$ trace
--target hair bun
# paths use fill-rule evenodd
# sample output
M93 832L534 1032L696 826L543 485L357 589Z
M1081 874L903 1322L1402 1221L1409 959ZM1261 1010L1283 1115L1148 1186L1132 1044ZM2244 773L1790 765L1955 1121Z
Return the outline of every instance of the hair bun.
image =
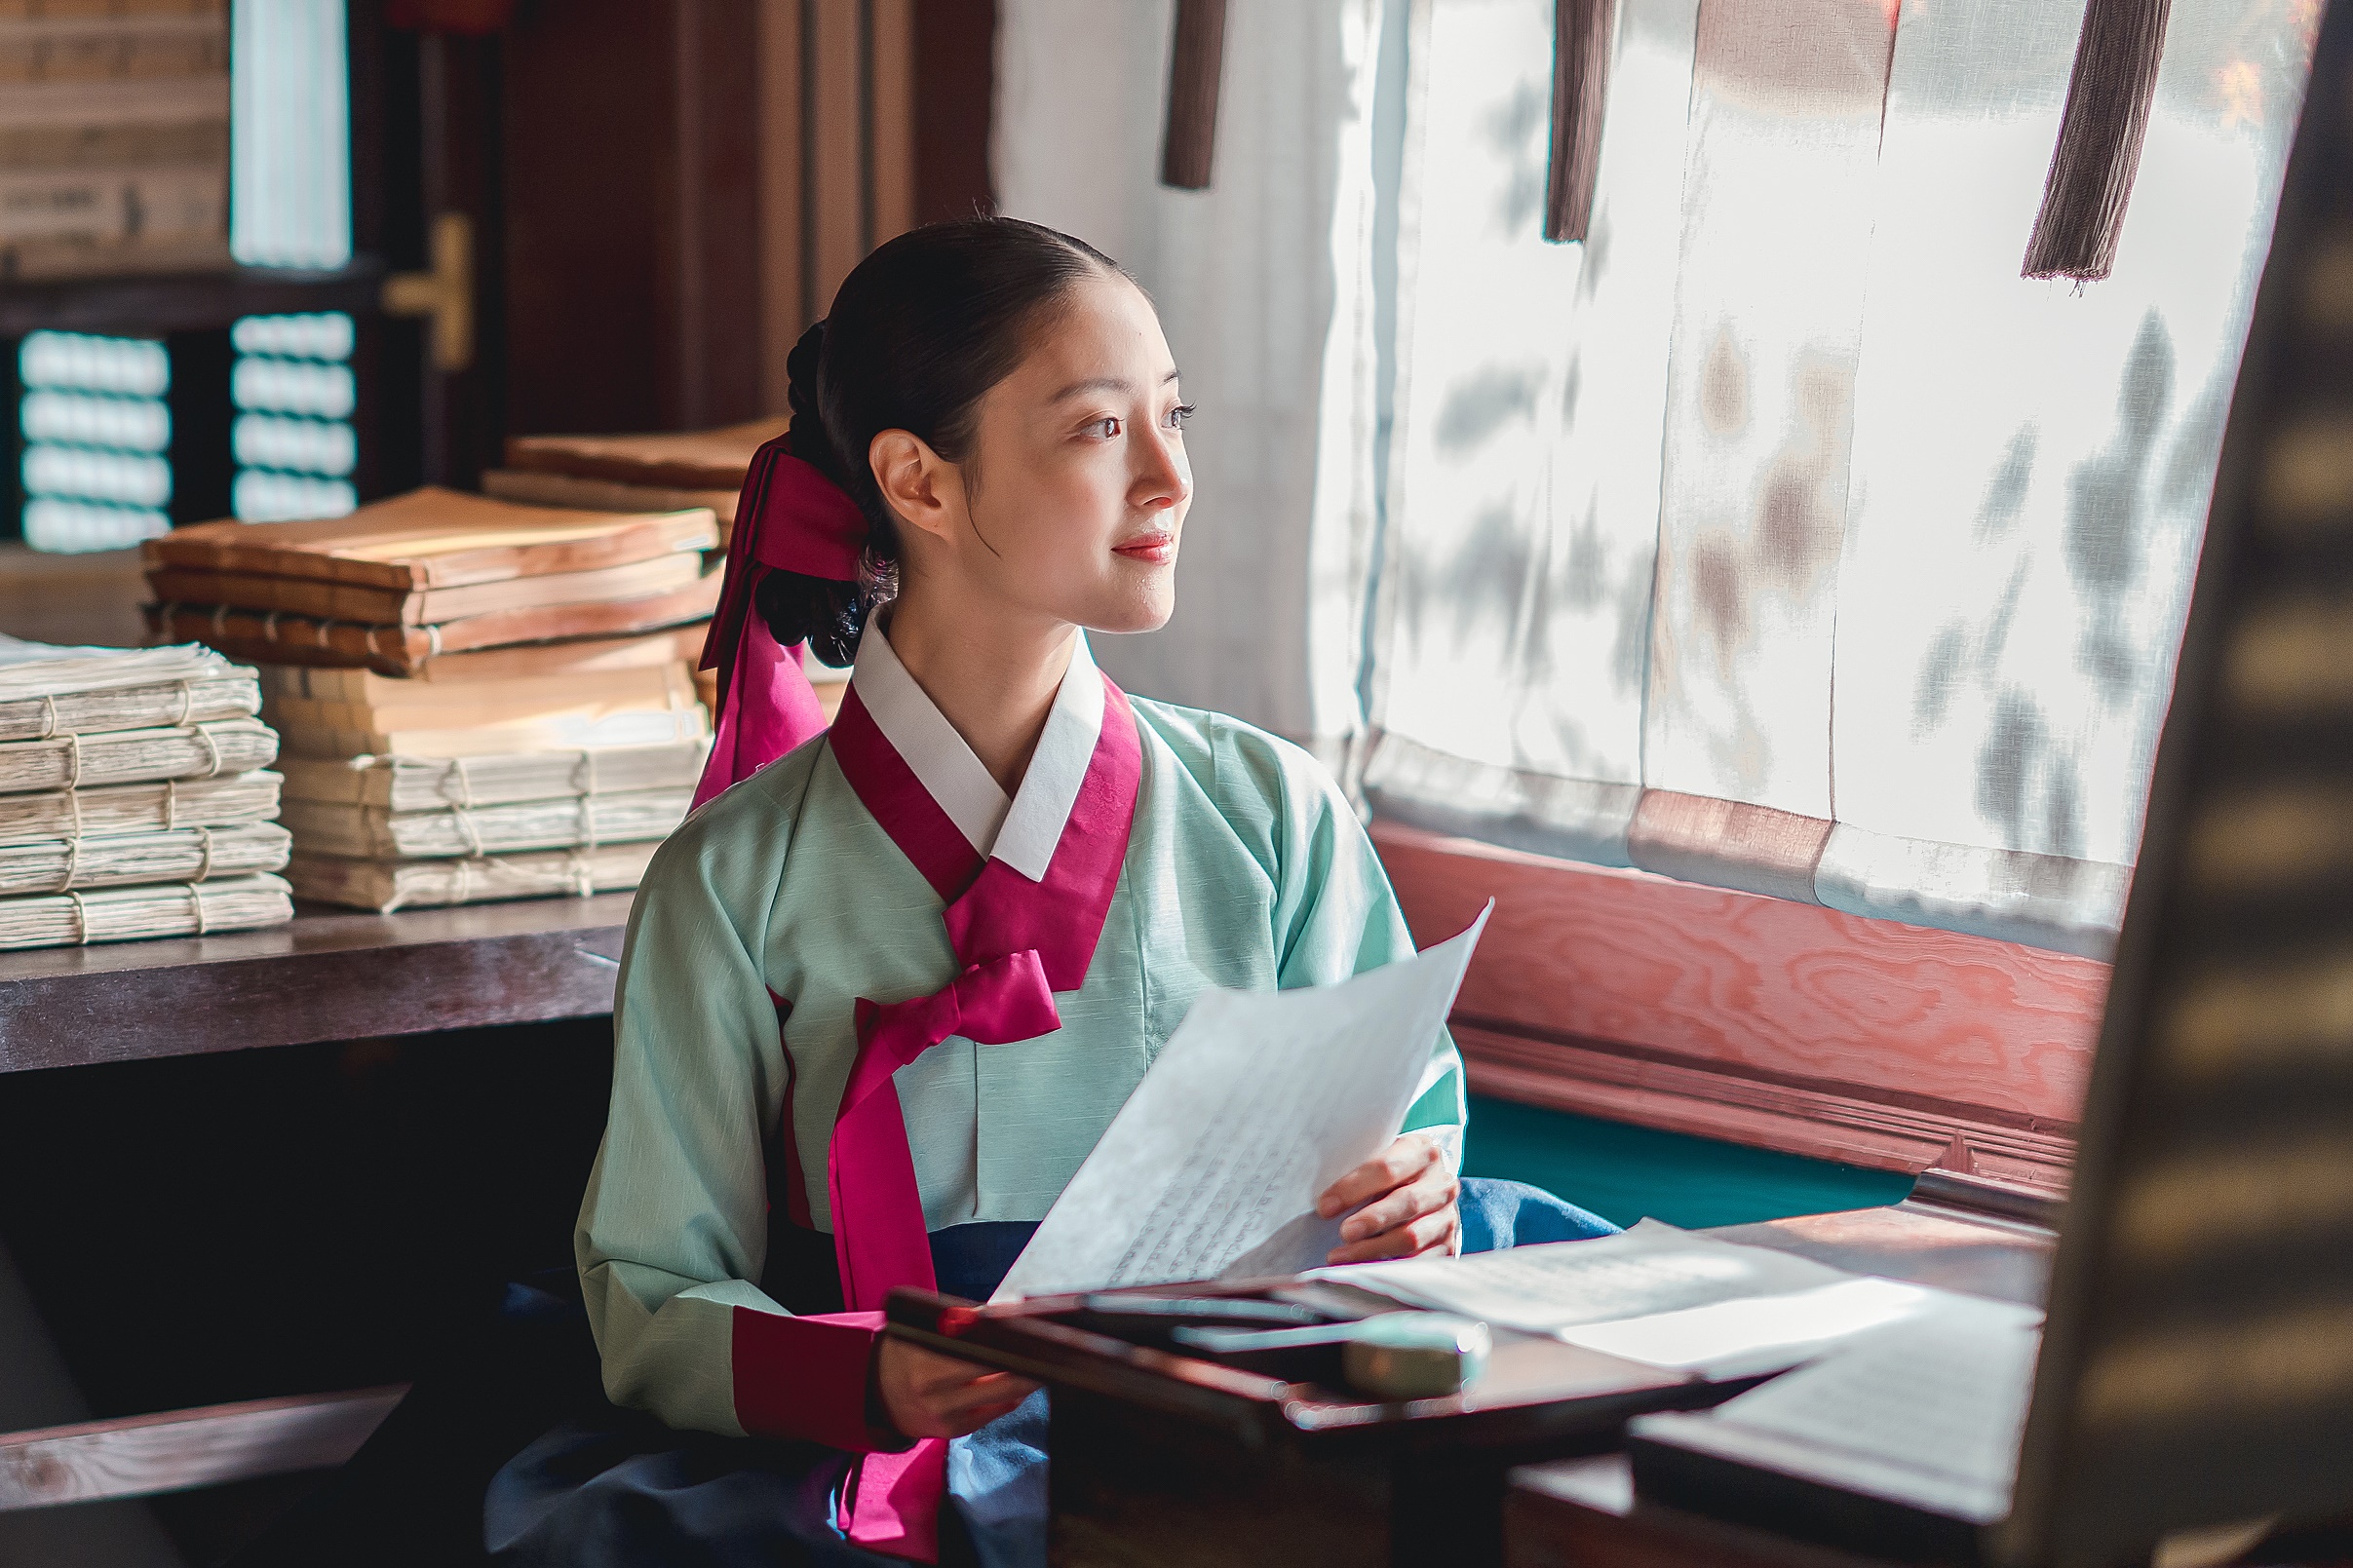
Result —
M840 457L829 438L822 411L820 379L827 323L820 319L803 333L788 356L788 402L791 415L790 449L793 455L817 468L829 478L846 489Z

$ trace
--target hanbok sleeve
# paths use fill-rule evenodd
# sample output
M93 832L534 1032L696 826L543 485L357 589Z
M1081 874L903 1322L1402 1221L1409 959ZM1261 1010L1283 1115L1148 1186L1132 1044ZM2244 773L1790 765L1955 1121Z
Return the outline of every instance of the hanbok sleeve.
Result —
M692 818L656 854L632 913L615 1001L615 1065L608 1122L576 1228L575 1252L609 1398L678 1427L726 1434L806 1438L860 1452L902 1442L868 1427L868 1370L881 1324L879 1314L788 1315L757 1286L767 1248L766 1133L777 1126L787 1083L777 1001L767 989L759 957L793 813L776 799L789 777L751 781Z
M1331 776L1305 752L1287 746L1276 843L1278 858L1276 918L1279 952L1278 985L1285 988L1333 982L1410 955L1416 949L1384 869L1361 822ZM1462 1063L1449 1032L1440 1028L1402 1130L1431 1134L1445 1150L1450 1166L1458 1169L1467 1112Z

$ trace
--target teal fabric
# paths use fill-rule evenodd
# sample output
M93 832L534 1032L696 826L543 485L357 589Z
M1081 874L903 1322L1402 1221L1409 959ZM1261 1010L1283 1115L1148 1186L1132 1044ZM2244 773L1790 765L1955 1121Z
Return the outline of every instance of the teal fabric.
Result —
M894 1001L935 992L957 974L937 895L858 800L822 736L699 809L655 854L634 909L616 995L614 1087L607 1129L585 1200L575 1248L611 1398L680 1427L736 1434L730 1350L733 1309L780 1310L760 1289L771 1194L767 1161L790 1157L772 1135L789 1121L816 1228L829 1231L827 1141L855 1050L855 1000ZM982 1048L952 1037L896 1075L928 1228L1042 1219L1205 985L1262 991L1333 982L1412 953L1411 938L1368 836L1330 776L1303 750L1230 718L1136 700L1143 770L1122 875L1083 987L1056 996L1062 1027L1035 1040ZM1460 1061L1442 1029L1406 1125L1455 1145L1464 1114ZM775 998L790 1002L783 1051Z
M1889 1205L1908 1196L1912 1177L1593 1119L1482 1096L1473 1096L1463 1173L1524 1181L1549 1190L1623 1227L1647 1216L1687 1229Z

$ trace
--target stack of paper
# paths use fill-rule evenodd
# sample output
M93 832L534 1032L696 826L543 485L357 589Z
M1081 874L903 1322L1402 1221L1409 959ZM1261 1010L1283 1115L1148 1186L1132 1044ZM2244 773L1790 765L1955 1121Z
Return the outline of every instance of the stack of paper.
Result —
M1966 1541L1967 1532L2009 1513L2040 1342L2034 1313L1980 1301L1981 1310L1890 1326L1810 1365L1707 1412L1642 1418L1631 1428L1634 1472L1644 1494L1704 1512L1724 1497L1745 1501L1747 1511L1791 1507L1821 1520L1858 1511L1825 1500L1842 1492L1876 1499L1913 1515L1914 1525L1950 1521L1942 1535Z
M44 946L223 931L278 923L292 915L289 885L275 874L289 860L289 833L276 823L281 779L266 769L278 750L277 736L253 716L261 702L256 674L208 649L186 645L143 650L59 647L0 637L0 948Z
M285 820L297 850L289 873L302 897L379 909L635 887L653 846L684 819L707 749L704 715L685 664L675 661L561 674L495 675L478 679L400 680L366 671L274 667L264 670L264 712L290 737Z
M522 897L584 894L636 888L657 842L684 818L705 758L706 742L434 757L399 754L286 759L286 817L297 849L288 874L303 897L383 911Z
M708 509L624 514L536 507L427 489L326 521L185 528L145 548L156 621L225 647L266 649L261 712L283 737L290 767L285 819L295 847L289 876L301 896L377 909L636 886L650 848L684 817L709 741L709 717L693 676L719 580L706 559L718 538Z

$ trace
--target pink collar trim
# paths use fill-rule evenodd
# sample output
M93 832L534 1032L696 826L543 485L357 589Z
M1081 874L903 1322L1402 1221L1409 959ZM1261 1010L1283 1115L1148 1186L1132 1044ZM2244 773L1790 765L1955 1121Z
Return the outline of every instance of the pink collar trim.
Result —
M984 862L876 725L852 685L830 731L829 745L854 793L945 902L944 919L958 957L968 967L1027 949L1037 950L1052 989L1066 992L1082 985L1105 922L1130 841L1141 776L1141 744L1130 702L1106 677L1101 730L1043 879L1033 881L998 859Z

